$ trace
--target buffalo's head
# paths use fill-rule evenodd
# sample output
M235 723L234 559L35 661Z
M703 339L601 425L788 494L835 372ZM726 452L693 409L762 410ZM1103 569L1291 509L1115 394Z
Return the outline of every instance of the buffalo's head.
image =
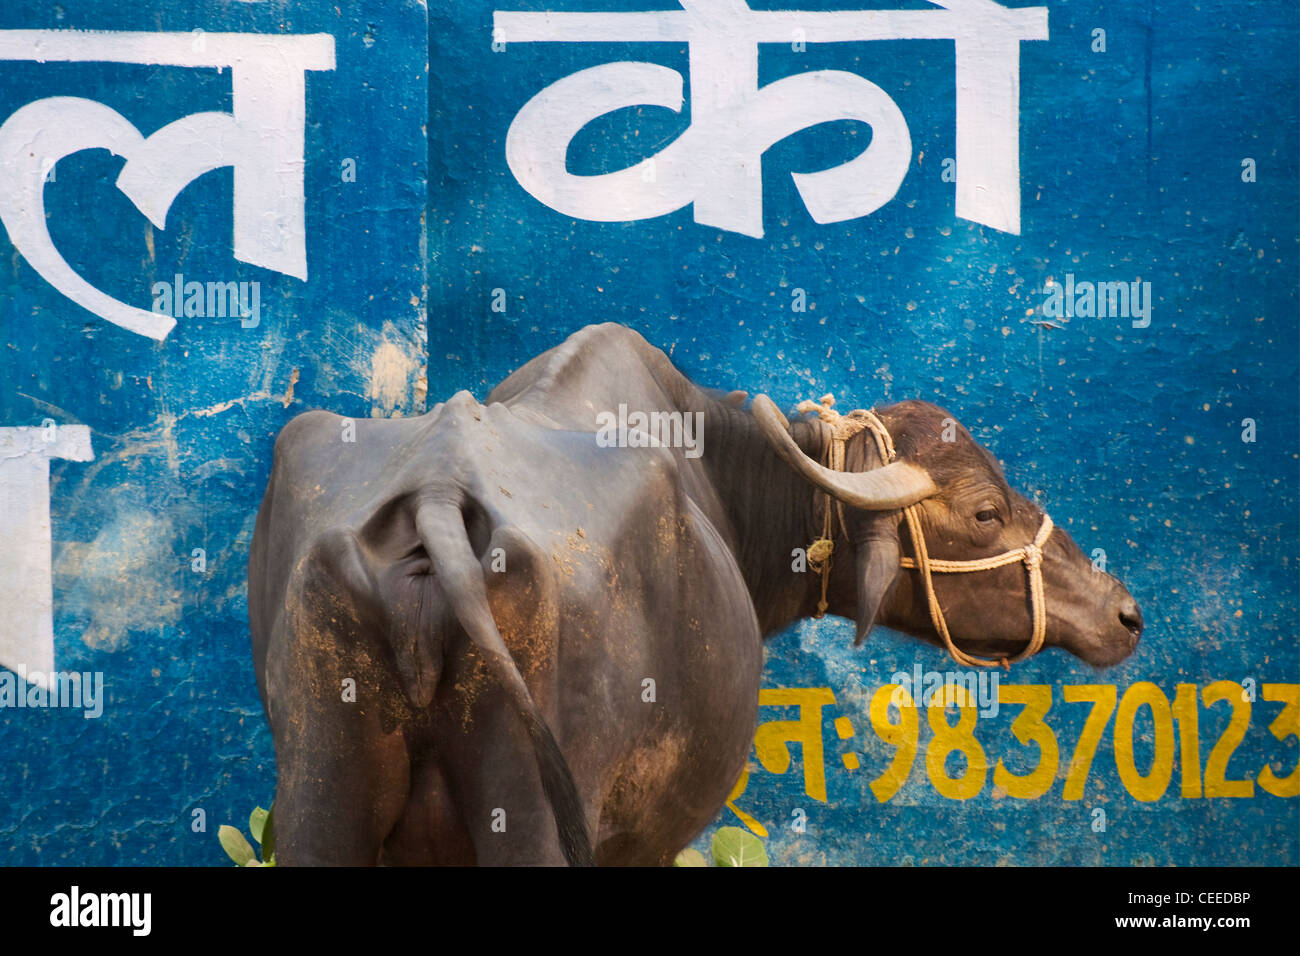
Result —
M1044 526L1044 511L1009 486L997 461L944 409L923 401L907 401L875 410L893 441L896 459L883 463L870 428L859 430L845 441L844 471L833 471L804 454L789 435L787 420L765 396L755 397L754 414L771 445L797 471L843 505L844 532L856 553L852 579L842 575L829 596L831 611L857 618L859 642L876 623L940 644L919 568L904 567L904 558L914 563L917 552L903 509L913 505L931 560L968 561L999 556L1031 544ZM1142 630L1142 617L1134 599L1119 580L1095 567L1064 529L1055 526L1040 550L1046 623L1044 647L1061 647L1093 666L1113 666L1133 652ZM964 653L990 658L1012 657L1025 649L1033 632L1032 604L1025 562L1017 560L988 570L932 574L933 587L953 642Z

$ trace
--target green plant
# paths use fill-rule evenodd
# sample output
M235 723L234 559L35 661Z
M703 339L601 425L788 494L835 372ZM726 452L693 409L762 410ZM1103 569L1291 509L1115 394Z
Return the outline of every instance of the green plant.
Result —
M218 837L221 846L236 865L242 867L275 866L274 839L272 812L259 807L254 808L249 817L249 828L254 840L260 845L262 854L260 861L253 847L240 830L233 826L223 825L219 828Z
M770 864L763 842L745 828L726 826L715 832L711 842L711 849L714 865L721 867L764 867ZM703 854L691 847L679 852L673 866L684 867L701 867L710 865Z

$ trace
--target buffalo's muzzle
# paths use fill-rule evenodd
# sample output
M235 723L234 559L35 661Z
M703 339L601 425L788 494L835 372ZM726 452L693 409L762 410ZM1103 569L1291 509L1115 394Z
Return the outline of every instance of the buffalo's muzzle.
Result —
M1130 596L1126 596L1121 602L1118 612L1120 622L1130 633L1133 647L1136 647L1141 635L1143 627L1143 619L1139 608L1135 600Z

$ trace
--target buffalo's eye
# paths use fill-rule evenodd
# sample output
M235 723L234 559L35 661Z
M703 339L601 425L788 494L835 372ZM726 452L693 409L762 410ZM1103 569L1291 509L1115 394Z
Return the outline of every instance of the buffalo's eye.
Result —
M975 517L977 521L983 524L989 524L998 521L998 512L994 509L983 509L976 513Z

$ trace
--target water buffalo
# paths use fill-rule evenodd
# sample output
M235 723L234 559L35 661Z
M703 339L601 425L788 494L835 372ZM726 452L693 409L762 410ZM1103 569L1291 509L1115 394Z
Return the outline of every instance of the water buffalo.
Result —
M1133 651L1142 627L1137 605L1119 581L1095 570L1069 536L1007 484L994 458L938 407L914 400L876 409L881 427L838 431L819 417L790 421L765 398L703 391L635 331L609 324L585 328L508 376L482 404L463 391L419 418L351 421L321 411L300 415L281 431L249 562L249 607L256 674L275 745L279 776L274 809L280 863L665 864L715 816L745 765L755 730L763 638L819 609L856 620L859 641L878 623L950 647L956 654L1005 657L1043 646L1061 648L1095 665L1112 665ZM824 534L834 504L824 575L797 571L791 555ZM974 573L943 573L943 563L1008 555L1007 563ZM679 430L678 441L647 441L666 422ZM917 544L928 552L934 600L926 585ZM617 441L606 431L617 410Z

